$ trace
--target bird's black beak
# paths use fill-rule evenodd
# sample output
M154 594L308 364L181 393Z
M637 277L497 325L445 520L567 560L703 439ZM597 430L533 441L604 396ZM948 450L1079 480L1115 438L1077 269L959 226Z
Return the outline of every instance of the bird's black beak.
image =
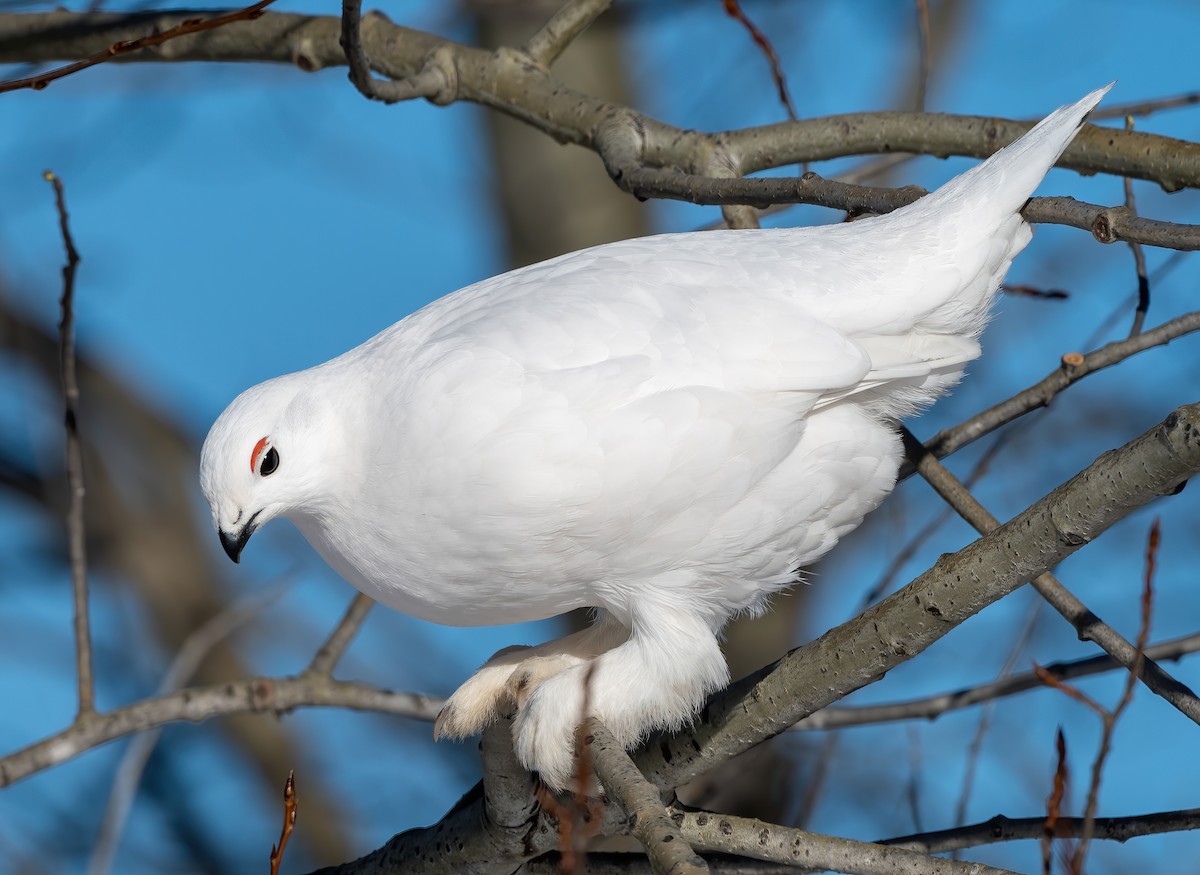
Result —
M232 535L223 530L219 530L219 537L223 548L231 560L235 563L240 563L240 554L257 527L255 523L256 514L239 531Z

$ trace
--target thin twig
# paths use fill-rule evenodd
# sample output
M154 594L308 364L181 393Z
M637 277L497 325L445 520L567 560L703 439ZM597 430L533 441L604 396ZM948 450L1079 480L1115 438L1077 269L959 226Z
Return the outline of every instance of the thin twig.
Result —
M1105 715L1106 709L1095 699L1072 685L1066 683L1043 669L1037 663L1033 663L1033 671L1044 684L1061 692L1083 705L1101 717Z
M375 602L363 593L357 593L339 623L314 656L306 670L306 674L330 675L352 641Z
M1075 353L1064 356L1058 367L1037 383L956 426L939 432L927 441L925 447L928 452L941 459L1027 413L1046 406L1063 390L1084 377L1119 363L1136 354L1168 343L1184 335L1200 330L1200 311L1194 311L1175 318L1139 335L1108 344L1086 355ZM912 463L906 460L900 469L900 480L916 473Z
M543 68L548 68L579 35L612 5L612 0L572 0L554 14L549 21L526 41L524 52Z
M932 720L945 714L1020 693L1043 689L1047 684L1038 674L1032 672L1011 676L989 683L917 699L877 705L832 707L821 710L795 724L794 730L830 730L908 720ZM1125 667L1106 653L1092 657L1042 666L1042 671L1062 680L1091 676ZM1200 632L1151 645L1144 651L1147 657L1156 661L1176 660L1185 655L1200 651Z
M88 875L103 875L111 871L125 823L146 765L162 733L162 727L155 727L139 734L132 740L119 764L102 820L99 838L92 853L88 867ZM156 695L165 696L175 692L190 680L204 659L215 646L256 616L283 592L280 586L264 594L257 594L215 615L188 636L166 672Z
M225 715L243 713L285 713L298 708L326 707L375 712L432 722L444 704L443 700L412 693L398 693L356 682L338 681L325 676L306 673L295 677L255 677L200 687L190 687L167 696L148 698L120 708L102 712L0 759L0 789L39 772L67 761L104 743L158 726L179 721L198 722Z
M849 212L854 215L888 213L914 202L928 192L915 186L893 189L839 183L809 172L797 177L743 177L721 178L680 172L674 168L651 168L637 163L623 164L609 160L602 143L596 145L606 162L610 175L621 188L636 197L675 200L701 205L745 205L760 208L778 204L812 204ZM1200 226L1149 219L1129 214L1123 205L1111 207L1079 201L1070 197L1034 197L1020 212L1029 223L1063 225L1089 231L1097 241L1108 244L1123 240L1181 250L1200 250Z
M1007 294L1045 300L1067 300L1070 296L1069 292L1059 289L1045 289L1027 284L1017 284L1005 283L1000 288L1001 292Z
M953 822L957 825L965 823L967 810L973 790L985 739L990 729L994 702L987 702L980 710L977 726L968 748L962 785L956 802ZM1011 675L1021 656L1029 644L1042 608L1042 602L1034 600L1031 605L1021 633L1010 650L997 676L997 681L1002 682ZM959 859L957 850L952 858Z
M1135 646L1136 654L1134 666L1127 679L1119 703L1110 711L1101 711L1103 726L1099 748L1093 764L1091 779L1079 843L1071 859L1071 868L1082 875L1087 852L1093 836L1099 800L1099 792L1104 766L1110 753L1117 723L1132 701L1136 685L1135 678L1139 675L1145 659L1152 617L1153 601L1153 583L1161 534L1160 520L1156 518L1152 523L1148 536L1146 552L1143 590L1140 602L1141 618L1138 636Z
M753 22L742 9L739 0L723 0L726 13L743 25L769 62L773 79L775 83L779 99L786 111L789 119L794 121L798 118L778 55L769 39Z
M270 856L270 875L278 875L280 866L288 840L295 826L298 810L297 798L295 792L294 771L289 771L284 790L284 813L280 839L278 846L272 845Z
M1178 95L1144 101L1112 105L1107 107L1099 107L1090 114L1090 119L1097 120L1116 118L1146 116L1161 111L1192 106L1200 103L1200 91L1193 91Z
M1130 295L1117 303L1108 314L1092 332L1084 343L1083 347L1091 347L1110 334L1113 327L1118 323L1130 305L1136 307L1138 293L1136 289ZM1192 253L1188 251L1174 251L1149 274L1149 280L1151 284L1159 283L1180 267L1183 263Z
M63 184L60 178L48 169L43 176L53 186L61 234L66 252L66 262L62 270L63 284L59 330L60 367L64 407L64 421L66 436L66 468L69 497L67 518L70 564L71 568L78 696L77 722L95 713L95 698L88 590L84 505L85 491L82 446L79 432L77 410L80 395L76 367L74 324L74 293L76 273L80 259L71 234Z
M906 798L915 830L922 833L924 829L920 808L920 782L921 762L920 739L915 727L908 726L909 752L909 777L906 783Z
M1001 842L1038 840L1042 837L1046 821L1046 815L1024 818L1010 818L1000 815L983 822L957 828L883 840L881 844L936 854ZM1200 830L1200 808L1188 809L1122 817L1098 818L1095 822L1094 838L1122 842L1138 837L1180 831ZM1059 839L1077 837L1082 833L1084 818L1059 816L1055 821L1054 837Z
M1142 247L1138 242L1128 241L1128 245L1134 258L1138 285L1138 300L1134 319L1128 336L1132 337L1141 333L1150 303L1150 288L1144 252ZM1123 182L1126 208L1131 215L1136 215L1136 205L1132 178L1125 176ZM1133 116L1125 116L1125 130L1132 131L1134 123Z
M53 82L88 68L143 49L159 45L175 38L217 28L238 21L249 21L259 18L266 7L276 0L260 0L254 4L243 9L211 18L188 18L177 25L157 33L149 34L139 38L115 42L105 49L79 61L33 76L0 83L0 93L24 89L42 90Z
M822 741L822 745L816 756L806 758L815 762L813 774L806 784L805 792L798 812L794 820L794 825L801 828L806 828L816 813L819 801L827 788L830 774L839 745L843 736L838 733L829 733Z

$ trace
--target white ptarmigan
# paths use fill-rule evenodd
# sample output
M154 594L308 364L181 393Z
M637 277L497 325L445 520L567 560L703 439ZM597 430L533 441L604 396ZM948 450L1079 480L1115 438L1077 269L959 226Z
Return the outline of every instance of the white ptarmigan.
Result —
M732 615L762 610L770 596L795 582L798 570L822 556L892 490L902 451L890 421L920 408L960 379L1006 269L1032 236L1019 211L1108 88L1054 112L1017 141L913 204L883 216L816 228L670 234L598 246L488 279L441 299L326 364L265 382L242 393L216 421L202 449L201 479L223 546L235 562L253 532L275 516L290 518L327 562L358 590L395 609L438 623L465 626L533 621L584 606L598 609L592 628L540 646L498 653L449 698L434 730L439 735L468 736L515 706L515 747L523 763L559 789L570 781L587 664L592 661L590 708L627 747L655 728L680 727L729 676L717 637Z

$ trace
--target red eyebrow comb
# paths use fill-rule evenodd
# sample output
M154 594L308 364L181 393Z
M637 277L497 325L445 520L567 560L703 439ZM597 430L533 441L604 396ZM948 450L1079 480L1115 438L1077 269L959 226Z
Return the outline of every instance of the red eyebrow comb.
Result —
M268 437L263 436L256 444L252 452L250 463L250 468L252 473L256 470L257 460L268 442Z

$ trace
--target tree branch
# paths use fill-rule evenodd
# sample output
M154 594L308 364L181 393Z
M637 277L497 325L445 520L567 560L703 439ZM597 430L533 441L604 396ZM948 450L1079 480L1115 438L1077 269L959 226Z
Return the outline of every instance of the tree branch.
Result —
M1010 871L981 864L937 858L910 850L828 836L745 818L701 812L683 812L680 822L680 830L686 839L701 849L737 854L757 859L791 864L808 870L831 871L853 875L1016 875Z
M726 179L707 175L716 155L735 177L769 168L851 155L899 152L986 157L1030 128L1031 123L986 117L894 112L846 114L713 134L680 129L564 86L522 52L506 48L490 53L369 16L362 33L363 48L375 71L402 81L420 73L437 52L442 70L454 70L454 98L482 104L531 124L554 138L597 150L620 185L642 196L663 196L714 203L765 204L778 200L821 203L848 211L892 209L917 195L912 191L846 189L802 179ZM182 37L123 57L134 61L263 61L294 64L308 71L346 64L346 55L340 44L341 22L333 17L270 13L253 22L236 22L213 31ZM119 41L137 39L153 29L168 29L200 14L191 10L128 14L54 12L0 15L0 61L38 61L91 54ZM1086 173L1100 172L1151 180L1168 190L1200 186L1200 145L1149 134L1085 126L1059 163ZM1200 247L1200 232L1193 228L1126 216L1121 208L1108 208L1057 198L1035 201L1025 212L1030 221L1051 221L1089 229L1101 240L1129 239L1148 244L1187 248ZM682 168L678 174L662 168Z
M1091 611L1049 571L1033 576L1032 585L1061 616L1074 626L1080 639L1094 642L1141 680L1150 690L1170 703L1191 720L1200 725L1200 701L1190 689L1169 674ZM901 431L907 455L921 475L961 517L983 534L995 531L1000 527L999 521L979 503L953 474L940 463L907 429L902 427ZM1063 531L1063 537L1069 540L1078 539L1077 546L1091 539L1089 535L1068 529Z
M417 694L392 692L360 683L333 680L320 675L307 674L302 676L279 678L248 678L233 682L185 689L167 696L152 698L110 711L104 712L0 759L0 788L62 763L104 743L147 729L178 721L199 722L213 717L246 712L267 712L282 713L301 707L337 707L355 710L368 710L431 721L435 718L442 702Z
M306 671L313 674L330 675L360 628L367 615L375 603L371 598L361 593L357 593L340 622L314 656Z
M1060 366L1034 385L1017 393L955 427L941 431L925 442L925 448L938 459L944 458L957 450L1031 411L1048 406L1059 393L1082 378L1116 364L1140 352L1166 344L1179 337L1200 330L1200 311L1192 311L1132 337L1111 343L1083 356L1073 352L1063 356ZM900 479L905 479L916 472L911 462L905 459L900 471Z
M572 0L556 12L546 24L530 37L523 49L524 53L540 67L548 69L576 37L611 6L613 0Z
M359 92L368 98L390 104L424 97L442 106L451 103L455 98L453 63L446 63L445 53L440 49L431 54L418 72L398 80L376 79L371 72L372 68L365 51L362 40L361 0L343 0L341 39L349 69L349 79ZM387 21L376 14L371 21Z
M246 8L209 18L190 18L162 31L149 33L131 40L119 40L83 59L53 70L30 77L0 83L0 93L24 89L41 90L56 81L88 68L146 48L160 45L168 40L221 27L233 22L253 20L262 14L262 10L276 0L261 0Z
M355 861L321 870L313 875L390 875L417 870L427 875L511 875L523 861L555 848L556 826L536 805L530 775L519 765L512 747L511 720L503 719L485 728L481 747L484 763L484 780L466 794L445 817L430 827L409 830L393 837L384 846Z
M1045 683L1034 671L1011 676L989 683L918 699L877 705L852 707L848 706L826 708L802 719L791 728L795 730L830 730L904 720L934 719L948 712L1028 691L1044 689ZM1106 654L1043 666L1042 670L1060 681L1095 675L1127 666ZM1182 656L1200 651L1200 632L1148 646L1145 656L1156 661L1178 659Z
M767 670L742 680L710 700L702 715L703 722L692 731L659 740L636 755L640 768L661 788L678 786L730 757L744 751L852 691L881 678L890 669L915 656L961 622L1059 562L1137 508L1167 493L1200 470L1200 403L1179 408L1163 422L1121 448L1102 455L1093 464L1010 521L956 553L941 558L935 566L889 598L789 654Z
M956 828L883 840L881 844L934 854L999 842L1041 839L1046 827L1046 815L1015 819L999 815L985 822ZM1125 842L1132 838L1168 832L1200 829L1200 808L1191 809L1122 817L1097 818L1094 823L1094 838ZM1059 838L1077 838L1083 830L1085 818L1059 816L1055 823L1054 837Z
M118 766L101 822L100 833L92 852L88 867L88 875L104 875L112 870L122 833L144 771L161 735L161 727L139 733L127 748ZM164 696L175 692L192 678L200 664L216 645L252 619L279 596L282 590L277 588L264 595L252 596L209 619L187 638L172 661L159 687L159 695Z
M46 171L43 176L53 187L61 234L66 254L66 262L62 270L63 284L59 330L59 358L66 438L66 473L69 496L67 519L69 552L73 595L73 618L76 658L78 701L77 722L88 719L95 711L95 692L88 592L84 506L85 492L82 445L79 432L77 411L80 394L76 366L74 320L74 293L76 270L81 259L75 247L70 230L63 183L52 171Z
M696 854L664 807L656 789L639 771L625 750L599 721L591 719L587 726L595 771L606 791L615 797L628 819L630 831L645 849L655 875L708 875L708 866Z

